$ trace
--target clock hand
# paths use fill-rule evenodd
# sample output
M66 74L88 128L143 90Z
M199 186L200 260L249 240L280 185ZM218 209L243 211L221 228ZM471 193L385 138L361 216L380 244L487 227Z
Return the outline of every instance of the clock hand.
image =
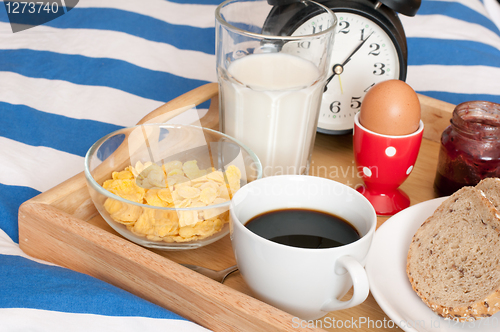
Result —
M324 92L328 91L327 90L327 86L330 82L334 76L339 75L343 72L344 68L345 65L350 61L352 57L364 44L370 37L373 33L373 30L372 33L365 38L353 51L342 64L335 64L332 69L333 70L333 74L328 78L325 84L325 87Z

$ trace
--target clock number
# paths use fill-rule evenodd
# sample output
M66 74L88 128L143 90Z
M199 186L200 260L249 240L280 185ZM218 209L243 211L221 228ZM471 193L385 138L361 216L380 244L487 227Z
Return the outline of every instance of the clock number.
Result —
M227 61L229 61L229 62L243 57L244 56L248 55L253 53L253 49L248 48L245 50L236 50L235 52L227 54Z
M337 32L340 33L346 34L350 32L349 26L350 28L350 23L345 21L341 21L339 24L339 26L341 29Z
M351 100L351 109L359 109L361 105L361 103L359 99L361 99L361 97L352 97Z
M380 76L384 74L385 74L386 71L384 70L385 66L385 64L381 63L376 63L374 64L375 70L373 72L374 75Z
M379 52L380 46L381 45L374 43L373 43L369 46L371 50L373 47L373 50L368 53L368 55L372 55L376 56L380 55L380 50Z
M313 34L317 33L316 32L316 27L317 29L316 25L313 25L312 35ZM323 31L323 27L324 26L320 25L317 27L319 28L319 32Z
M341 103L339 101L335 101L331 103L329 108L332 113L336 113L335 114L340 112L340 107Z
M361 34L360 41L363 41L364 39L364 29L361 29Z
M309 41L302 41L304 42L300 42L297 44L298 48L307 49L309 49L311 44L311 42Z

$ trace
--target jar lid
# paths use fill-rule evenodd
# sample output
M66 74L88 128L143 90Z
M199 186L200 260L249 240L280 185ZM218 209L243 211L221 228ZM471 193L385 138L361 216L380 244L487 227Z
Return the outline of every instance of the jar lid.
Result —
M456 106L453 112L453 116L451 122L454 127L467 134L476 135L481 135L477 138L496 139L500 139L500 104L486 101L467 101Z

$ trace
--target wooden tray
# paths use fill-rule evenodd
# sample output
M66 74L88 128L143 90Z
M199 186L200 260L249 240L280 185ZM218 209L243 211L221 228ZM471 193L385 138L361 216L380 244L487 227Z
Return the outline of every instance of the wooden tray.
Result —
M194 264L218 270L235 264L229 236L217 242L202 248L188 251L162 251L146 249L124 239L108 226L98 213L90 199L83 172L22 204L19 210L19 243L22 250L32 256L99 278L170 310L215 331L323 331L320 324L299 328L298 320L291 315L253 298L239 273L233 273L223 285L184 267L178 263ZM432 187L437 161L440 134L449 123L454 106L425 96L419 96L422 106L422 118L425 124L424 138L414 171L401 187L410 197L411 203L415 204L435 197ZM352 150L352 135L334 136L317 134L310 174L329 178L354 187L362 182L356 171ZM159 116L166 120L179 114L189 105L197 105L211 98L210 110L201 120L203 126L218 129L218 88L216 83L210 83L191 91L175 99L149 114L138 123L144 123ZM376 321L389 320L370 294L365 303L353 308L329 313L326 317L331 320L354 321L361 319ZM378 225L382 224L388 217L378 217ZM366 325L356 331L370 331Z

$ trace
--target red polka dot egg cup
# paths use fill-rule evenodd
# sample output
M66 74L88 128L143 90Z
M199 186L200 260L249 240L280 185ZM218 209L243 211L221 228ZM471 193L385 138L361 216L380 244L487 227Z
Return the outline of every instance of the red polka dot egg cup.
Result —
M421 120L419 127L414 133L408 135L396 136L379 134L369 130L362 126L359 121L359 113L356 113L354 121L354 128L353 145L355 161L358 169L362 175L364 185L358 188L359 192L363 194L372 204L378 215L392 215L410 206L410 198L399 187L407 178L413 169L418 155L423 135L424 124Z

